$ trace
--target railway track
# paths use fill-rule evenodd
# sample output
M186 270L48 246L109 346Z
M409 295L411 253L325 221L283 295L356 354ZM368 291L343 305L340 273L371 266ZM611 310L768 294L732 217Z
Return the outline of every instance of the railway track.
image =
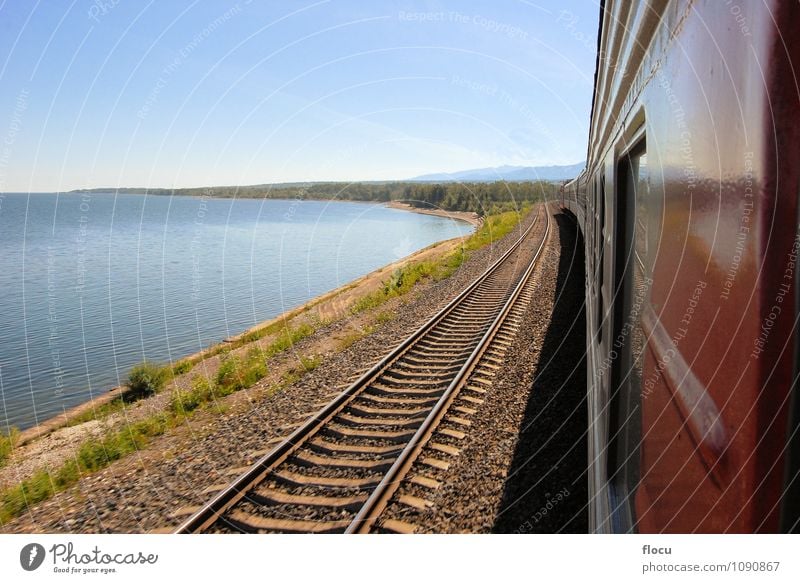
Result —
M426 489L437 485L421 471L410 471L421 464L442 470L447 463L434 456L420 457L422 450L452 455L458 449L445 441L463 439L470 412L483 401L480 397L502 361L502 353L513 337L513 329L531 296L530 277L547 238L551 219L543 205L529 227L510 249L452 301L379 362L177 528L176 533L221 532L287 532L304 533L392 531L407 532L413 528L398 521L378 522L401 482L408 482Z

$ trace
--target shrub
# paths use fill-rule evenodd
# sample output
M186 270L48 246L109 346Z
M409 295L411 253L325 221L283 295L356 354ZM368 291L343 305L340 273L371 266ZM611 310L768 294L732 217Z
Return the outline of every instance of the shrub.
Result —
M192 389L187 391L177 390L171 399L171 409L177 415L185 415L193 411L205 403L214 400L215 396L215 387L209 379L203 376L194 376Z
M127 454L142 448L154 437L163 434L168 425L168 418L161 413L146 419L129 425L121 429L107 434L101 438L92 438L80 446L73 459L69 460L53 474L46 470L40 470L19 484L4 490L0 494L0 523L4 523L25 511L29 506L48 498L56 492L65 489L78 481L82 472L90 472L99 470Z
M222 358L215 380L215 385L218 387L220 396L225 396L239 390L244 387L244 378L242 363L241 359L236 354L228 354Z
M149 442L150 438L160 435L166 430L167 420L164 415L155 415L155 416L127 425L119 430L108 433L104 437L91 439L83 443L79 448L74 460L79 471L93 472L103 468L130 453L141 449Z
M170 369L145 361L133 367L130 371L126 385L128 388L127 397L134 400L152 395L161 390L167 381L170 375Z
M78 459L81 471L94 471L102 468L129 453L140 450L148 444L151 438L161 435L166 431L169 420L165 414L156 414L145 419L129 424L114 432L108 434L99 440L91 440L83 444L79 450Z
M365 326L367 327L352 330L338 340L337 350L341 351L346 349L359 340L375 331L375 326Z
M248 352L244 360L235 354L227 354L222 360L216 376L215 383L218 390L218 396L225 396L253 385L267 374L267 370L264 351L256 347Z
M394 320L396 316L394 312L387 310L379 313L375 318L375 322L379 324L383 324Z
M351 307L350 309L351 313L356 314L379 306L386 302L388 298L381 289L367 294L357 299Z
M173 365L172 369L173 375L177 376L185 373L192 369L195 363L190 359L185 359L179 361Z
M315 330L310 324L304 323L294 328L286 327L279 333L278 338L269 345L265 351L265 356L274 356L289 349L295 344L305 338L312 335Z
M245 359L244 364L243 380L245 387L251 386L261 379L267 374L266 357L264 352L258 347L254 347L249 350Z
M65 426L75 426L90 421L103 419L125 408L125 399L122 397L118 397L106 403L92 407L70 419Z
M263 351L256 347L250 350L244 359L232 353L225 355L222 359L215 378L212 382L208 378L201 376L194 376L192 387L189 391L178 390L173 395L170 406L173 413L180 416L188 414L205 404L253 385L267 374L267 368Z
M318 356L301 356L299 360L305 372L310 372L317 368L321 362L321 358Z
M0 523L4 523L23 512L30 506L44 500L52 495L55 490L54 482L50 473L44 470L40 470L31 477L19 484L6 490L2 494L0 512Z
M440 281L449 277L463 264L467 257L467 253L463 249L459 248L458 250L444 257L437 271L433 276L436 281Z
M19 432L16 428L12 427L7 434L0 432L0 468L4 465L12 451L18 438Z

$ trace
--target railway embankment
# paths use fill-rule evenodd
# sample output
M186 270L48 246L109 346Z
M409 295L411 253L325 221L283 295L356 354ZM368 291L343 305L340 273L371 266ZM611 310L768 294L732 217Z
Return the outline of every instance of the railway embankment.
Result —
M506 217L490 219L472 238L441 243L424 250L398 264L392 264L257 329L252 330L194 358L190 369L176 376L161 393L151 398L116 408L100 408L97 415L83 415L18 447L0 474L0 501L4 507L3 532L148 532L180 521L175 508L198 504L208 497L204 484L223 481L264 453L264 443L279 439L362 372L475 278L510 244L511 236L487 244L511 225ZM213 394L190 411L176 406L176 395L192 392L198 382L218 380L221 367L232 358L245 359L254 349L271 350L262 378L248 387L218 398ZM132 449L118 459L82 460L88 452L101 455L105 445L123 438L128 428L158 418L157 430L132 441ZM77 458L70 481L59 483L65 467Z

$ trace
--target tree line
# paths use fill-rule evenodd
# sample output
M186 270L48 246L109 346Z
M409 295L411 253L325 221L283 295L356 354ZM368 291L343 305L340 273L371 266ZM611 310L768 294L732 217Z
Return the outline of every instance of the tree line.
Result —
M388 202L392 201L405 202L417 208L438 208L450 211L460 211L475 212L482 215L516 209L527 203L550 200L558 196L559 184L551 181L537 181L515 182L497 181L468 183L460 182L436 183L410 182L367 182L347 183L337 182L280 184L276 185L232 186L175 189L120 188L110 190L119 193L185 196L204 196L224 198L254 198ZM92 192L108 192L110 189L91 189Z

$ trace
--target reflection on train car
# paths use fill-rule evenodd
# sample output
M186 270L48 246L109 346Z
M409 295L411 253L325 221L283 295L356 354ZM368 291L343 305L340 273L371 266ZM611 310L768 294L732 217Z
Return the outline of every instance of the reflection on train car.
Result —
M735 15L726 2L657 1L636 3L608 0L602 4L594 98L586 170L561 188L561 206L576 217L586 242L586 280L589 406L590 520L595 532L770 532L800 530L800 400L797 388L797 308L798 194L800 187L800 99L794 63L800 63L800 39L794 30L800 19L800 4L793 2L742 3ZM738 24L743 18L748 27L746 35Z

